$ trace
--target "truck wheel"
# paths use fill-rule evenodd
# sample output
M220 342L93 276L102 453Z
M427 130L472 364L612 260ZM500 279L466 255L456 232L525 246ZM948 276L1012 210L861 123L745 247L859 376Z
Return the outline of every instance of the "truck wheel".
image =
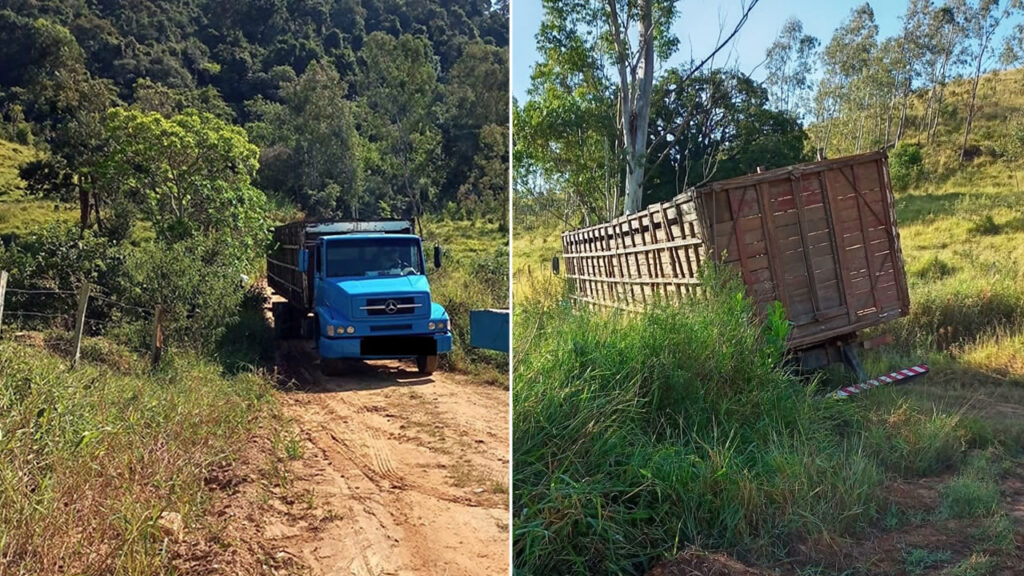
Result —
M344 359L340 358L321 358L321 371L326 376L340 376L344 374Z
M276 338L282 340L290 338L290 322L291 318L290 309L287 303L281 302L274 302L272 305L272 313L274 325L274 333Z
M417 357L417 364L418 372L425 375L430 375L437 369L438 361L438 355L422 355Z

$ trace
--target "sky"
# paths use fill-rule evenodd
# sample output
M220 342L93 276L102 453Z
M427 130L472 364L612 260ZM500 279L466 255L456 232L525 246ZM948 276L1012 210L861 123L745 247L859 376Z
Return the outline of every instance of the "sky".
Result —
M777 36L785 20L792 16L798 17L803 23L805 33L816 36L824 47L833 32L862 0L761 0L753 10L745 25L734 40L728 55L724 49L716 59L716 63L723 63L725 55L738 64L739 70L759 80L763 78L763 66L754 70L763 60L766 49ZM680 41L679 51L669 60L658 63L662 69L690 60L691 55L696 59L703 59L717 44L720 27L726 35L732 30L741 14L741 0L679 0L679 13L674 30ZM533 64L538 58L535 39L543 14L540 0L512 0L512 86L514 96L521 102L526 99ZM879 38L896 35L901 29L901 18L907 2L892 0L875 0L870 2L879 28Z

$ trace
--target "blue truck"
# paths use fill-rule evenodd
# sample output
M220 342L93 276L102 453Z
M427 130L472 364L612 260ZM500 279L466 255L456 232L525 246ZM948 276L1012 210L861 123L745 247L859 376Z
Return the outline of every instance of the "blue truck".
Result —
M419 372L428 376L436 370L439 355L452 349L451 323L445 308L432 300L421 239L414 232L414 222L403 220L378 221L299 221L276 227L273 233L274 247L267 259L267 274L269 287L285 300L273 302L272 309L276 335L281 339L312 339L320 358L321 370L328 375L342 374L345 359L392 359L415 358ZM433 254L434 268L441 268L441 249L435 245Z

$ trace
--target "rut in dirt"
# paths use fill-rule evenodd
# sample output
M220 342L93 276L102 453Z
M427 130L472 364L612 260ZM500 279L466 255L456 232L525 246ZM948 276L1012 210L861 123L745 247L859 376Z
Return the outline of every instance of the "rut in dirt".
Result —
M278 397L286 417L294 421L301 440L303 457L294 463L292 493L304 495L306 511L297 514L293 508L267 525L262 534L268 547L297 558L314 574L473 574L506 572L509 560L508 531L508 391L474 382L467 376L437 371L431 377L418 374L413 364L394 361L351 364L345 376L325 377L317 367L311 349L289 341L278 356L281 371L295 379L295 388L282 391Z

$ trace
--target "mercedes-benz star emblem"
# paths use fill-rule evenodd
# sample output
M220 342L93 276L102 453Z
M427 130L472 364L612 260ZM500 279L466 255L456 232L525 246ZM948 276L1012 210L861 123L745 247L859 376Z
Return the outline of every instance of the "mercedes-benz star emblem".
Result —
M394 300L388 299L384 305L385 311L389 314L394 314L398 309L398 303Z

